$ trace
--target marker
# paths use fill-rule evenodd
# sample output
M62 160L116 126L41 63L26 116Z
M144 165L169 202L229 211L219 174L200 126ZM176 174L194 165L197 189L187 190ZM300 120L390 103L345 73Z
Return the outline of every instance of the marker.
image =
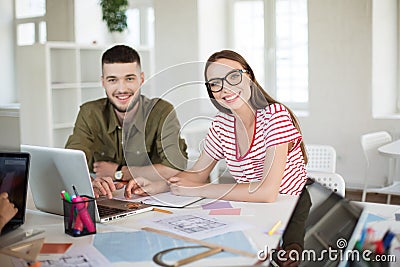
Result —
M161 212L164 213L171 214L174 212L167 210L157 208L153 208L153 211Z
M392 232L388 230L385 234L382 240L383 244L385 250L390 248L391 243L393 239L395 236L396 235Z
M281 220L279 220L271 229L268 233L269 235L273 235L280 225L281 224Z
M95 232L96 230L95 226L85 205L84 200L79 194L76 189L74 185L72 185L72 187L76 196L72 201L74 203L76 203L75 206L77 208L79 216L84 225L85 225L88 232Z
M65 199L70 202L71 202L72 199L71 198L67 191L64 191L63 189Z
M69 201L67 202L71 202L71 199L68 193L69 192L67 192L64 190L62 190L60 194L61 194L61 198L64 200Z

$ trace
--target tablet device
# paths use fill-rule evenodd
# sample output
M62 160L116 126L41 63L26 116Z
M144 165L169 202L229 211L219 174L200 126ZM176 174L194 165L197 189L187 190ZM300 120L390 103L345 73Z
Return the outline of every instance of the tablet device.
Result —
M18 208L18 213L2 228L1 234L4 234L22 225L25 221L26 205L28 182L29 172L30 156L28 153L12 152L0 152L0 193L7 191L9 200Z

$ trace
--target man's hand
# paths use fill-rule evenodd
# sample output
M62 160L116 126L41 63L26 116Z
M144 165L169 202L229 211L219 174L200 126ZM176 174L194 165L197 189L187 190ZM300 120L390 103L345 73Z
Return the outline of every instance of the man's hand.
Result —
M97 198L100 196L108 196L106 197L110 199L113 197L112 192L113 192L120 189L124 187L125 183L121 182L114 182L112 177L100 177L95 179L92 181L93 191L94 189L95 198Z
M125 198L130 199L132 196L132 194L142 196L153 195L159 193L168 191L169 189L167 182L162 180L160 181L151 181L145 178L141 177L137 177L131 180L130 180L128 184L125 188Z
M14 205L14 204L9 201L7 192L4 192L0 194L0 231L1 233L1 229L4 227L6 223L14 217L18 211L18 210Z
M93 164L93 170L96 174L96 177L114 177L118 164L113 162L99 161L94 163Z

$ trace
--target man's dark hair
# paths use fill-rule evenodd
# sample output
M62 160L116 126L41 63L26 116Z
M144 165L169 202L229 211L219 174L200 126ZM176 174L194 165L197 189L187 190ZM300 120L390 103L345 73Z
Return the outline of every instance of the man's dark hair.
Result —
M102 56L102 67L104 64L123 63L137 63L139 67L141 66L140 59L140 57L136 50L128 46L124 45L117 45L113 47L104 52Z

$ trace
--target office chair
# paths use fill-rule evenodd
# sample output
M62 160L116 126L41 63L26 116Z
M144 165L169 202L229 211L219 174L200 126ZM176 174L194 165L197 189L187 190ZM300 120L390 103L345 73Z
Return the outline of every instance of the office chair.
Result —
M327 145L323 145L309 144L311 145L306 145L306 147L308 158L308 162L306 167L307 171L318 172L335 173L336 167L336 150L331 146Z
M385 187L384 186L372 188L369 187L370 178L373 178L376 182L377 178L388 178L389 161L383 156L378 153L378 148L392 141L392 137L388 132L384 131L379 131L365 134L361 136L361 144L364 154L366 160L366 164L364 182L363 192L361 201L365 201L367 193L374 193L387 194L387 203L390 204L390 198L392 193L400 194L400 192L393 191L393 185Z
M312 172L308 172L308 178L321 184L336 193L343 197L345 197L345 183L344 178L340 175L336 173L313 172Z

